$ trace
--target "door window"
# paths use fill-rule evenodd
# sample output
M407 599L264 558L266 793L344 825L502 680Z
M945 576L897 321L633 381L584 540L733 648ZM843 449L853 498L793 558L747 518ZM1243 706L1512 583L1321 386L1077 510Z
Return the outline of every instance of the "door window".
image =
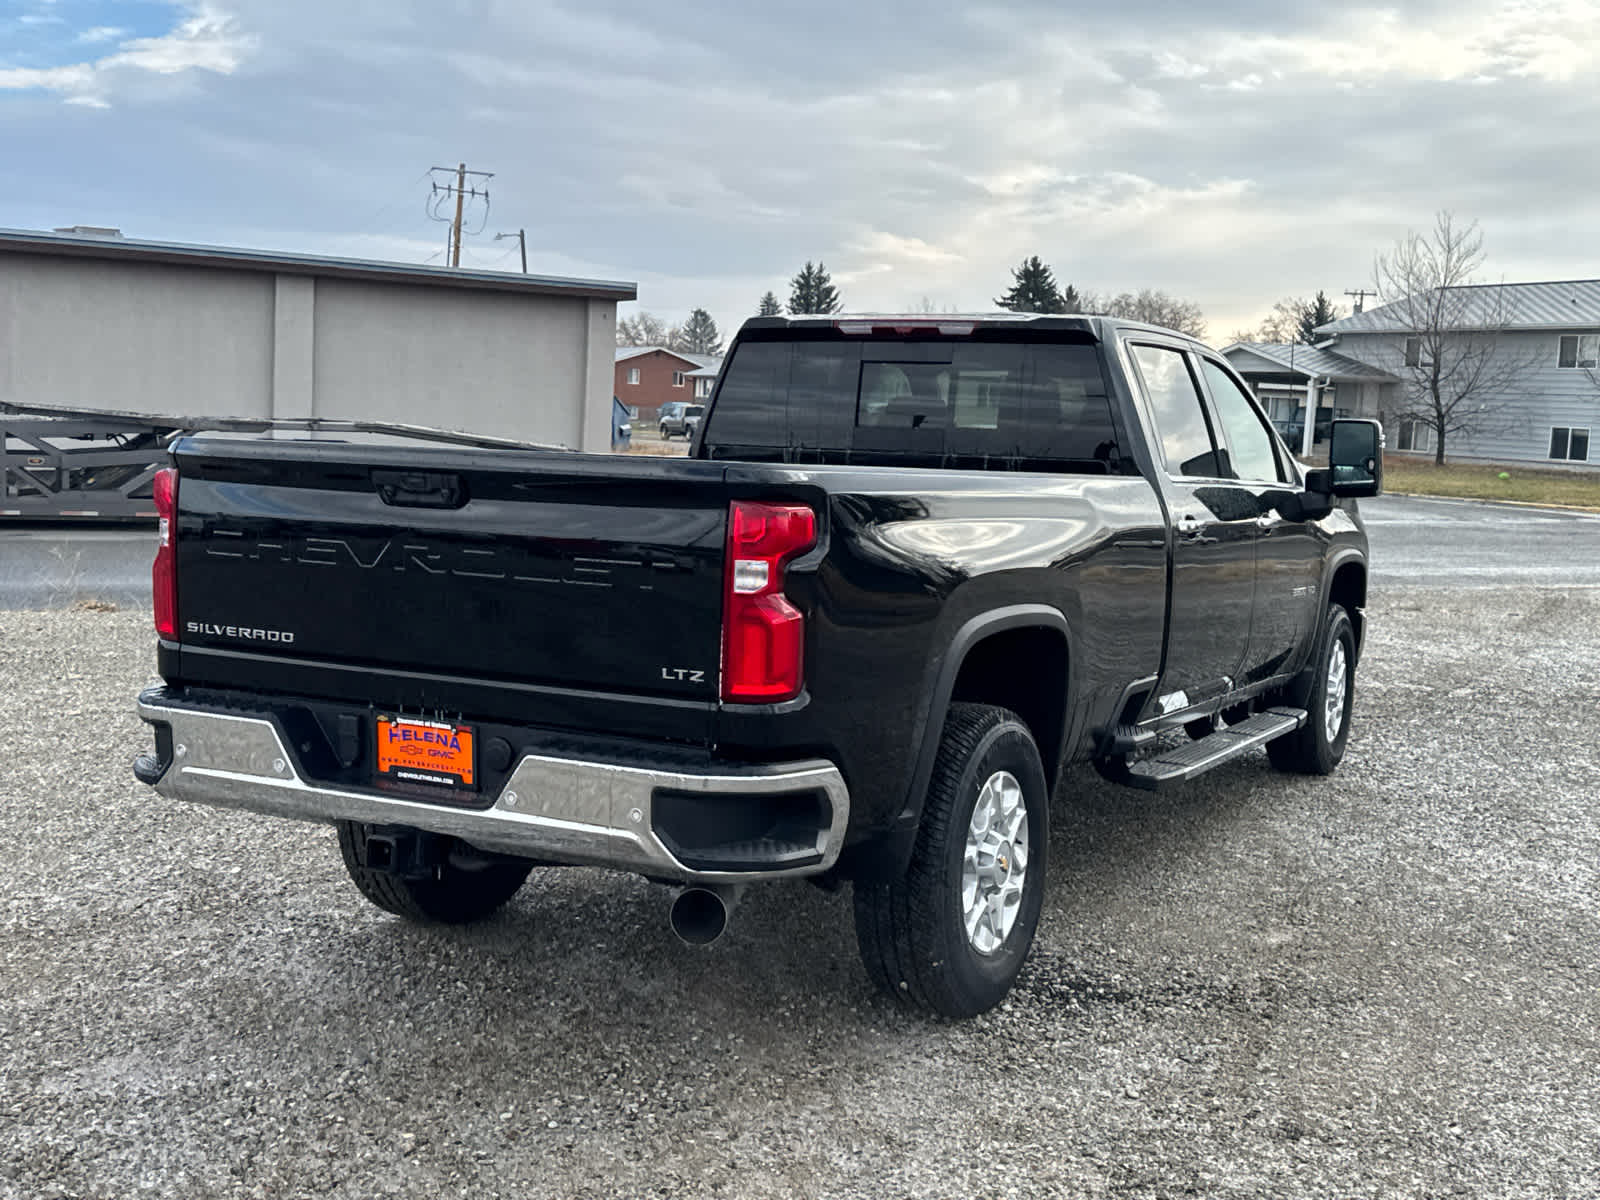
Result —
M1228 445L1228 461L1234 476L1241 479L1260 481L1281 481L1278 460L1270 434L1245 393L1230 375L1210 359L1202 359L1202 366Z
M1197 386L1182 352L1171 348L1149 345L1131 345L1130 350L1138 365L1150 402L1153 419L1168 473L1176 476L1223 477L1216 448Z

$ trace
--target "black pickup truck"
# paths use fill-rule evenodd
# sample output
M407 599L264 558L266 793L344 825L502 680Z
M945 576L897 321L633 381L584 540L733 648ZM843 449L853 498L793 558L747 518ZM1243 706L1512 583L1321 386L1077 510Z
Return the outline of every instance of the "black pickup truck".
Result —
M1159 788L1261 747L1277 769L1328 774L1346 749L1367 586L1367 541L1351 498L1379 492L1382 436L1373 422L1335 421L1329 469L1303 472L1225 362L1199 343L1168 331L1106 318L1013 316L760 318L742 327L687 460L286 441L182 439L154 489L163 531L153 574L160 684L138 698L155 743L135 774L170 797L332 823L358 889L378 907L417 920L472 921L505 904L535 865L598 863L674 886L671 924L688 941L714 939L743 884L790 875L852 885L859 949L871 979L904 1002L948 1017L981 1013L1005 996L1028 952L1042 908L1052 790L1081 761L1132 787Z

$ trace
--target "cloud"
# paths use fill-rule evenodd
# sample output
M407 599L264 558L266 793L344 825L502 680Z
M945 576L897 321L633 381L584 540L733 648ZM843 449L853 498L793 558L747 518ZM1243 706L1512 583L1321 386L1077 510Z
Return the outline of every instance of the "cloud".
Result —
M44 68L19 67L0 70L0 90L41 90L59 94L67 103L104 109L119 83L142 73L168 77L196 69L224 75L233 73L256 43L253 37L240 31L234 18L207 5L194 8L167 35L124 40L114 52L94 60ZM128 31L97 25L77 35L77 43L98 44L113 40Z
M526 226L531 270L639 280L643 305L675 320L703 304L727 327L808 260L826 260L851 307L893 310L925 294L941 305L987 306L1022 256L1039 253L1063 281L1106 292L1158 287L1201 303L1215 331L1254 322L1279 296L1360 286L1376 250L1446 206L1483 222L1493 270L1511 277L1594 273L1584 250L1600 239L1590 131L1600 126L1595 0L1395 0L1388 8L1282 5L1280 0L1127 0L1113 7L1012 0L944 7L921 0L811 0L806 6L703 0L691 18L634 0L479 0L456 9L425 0L219 0L227 9L189 7L161 27L115 16L141 33L66 44L68 59L8 59L0 114L16 222L120 224L130 235L420 259L437 254L445 231L424 216L425 167L461 162L493 172L491 213L469 209L469 262L508 262L493 233ZM152 156L182 189L155 185Z
M75 39L78 43L87 44L99 44L118 40L127 36L130 31L124 27L110 26L95 26L79 32Z
M1471 82L1500 78L1526 78L1565 83L1600 71L1600 6L1592 0L1516 0L1490 4L1470 2L1423 18L1391 7L1338 9L1338 26L1290 32L1232 31L1204 36L1187 52L1194 61L1159 50L1150 55L1156 73L1163 77L1194 78L1244 73L1259 82L1263 71L1271 70L1281 76L1319 76L1370 83L1389 78Z

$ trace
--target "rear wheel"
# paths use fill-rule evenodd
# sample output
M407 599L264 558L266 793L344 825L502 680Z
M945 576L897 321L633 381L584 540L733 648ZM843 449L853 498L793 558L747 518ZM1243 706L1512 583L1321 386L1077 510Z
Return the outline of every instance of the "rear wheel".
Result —
M1328 608L1309 689L1302 702L1309 715L1302 729L1267 744L1270 763L1279 770L1305 774L1330 775L1342 758L1349 736L1354 696L1355 645L1353 625L1344 607L1335 603Z
M952 705L943 733L910 866L900 880L856 883L854 901L859 948L868 974L879 987L913 1007L951 1018L972 1017L997 1005L1009 991L1030 949L1042 906L1048 838L1048 793L1039 754L1028 728L1010 711L981 704Z
M411 920L430 923L463 924L485 918L508 902L526 880L533 863L489 861L469 866L447 861L431 867L425 877L411 878L371 867L368 843L371 827L360 823L343 821L337 823L340 851L349 876L365 898L380 909Z

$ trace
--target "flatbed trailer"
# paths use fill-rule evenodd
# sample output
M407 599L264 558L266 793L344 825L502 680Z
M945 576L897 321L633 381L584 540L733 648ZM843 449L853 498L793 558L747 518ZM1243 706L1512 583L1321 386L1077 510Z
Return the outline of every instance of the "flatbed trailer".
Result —
M194 432L261 433L280 430L312 434L380 435L488 448L566 450L560 447L403 424L341 420L162 415L0 404L0 521L91 522L154 521L157 515L151 496L152 478L168 461L168 447L177 437Z

